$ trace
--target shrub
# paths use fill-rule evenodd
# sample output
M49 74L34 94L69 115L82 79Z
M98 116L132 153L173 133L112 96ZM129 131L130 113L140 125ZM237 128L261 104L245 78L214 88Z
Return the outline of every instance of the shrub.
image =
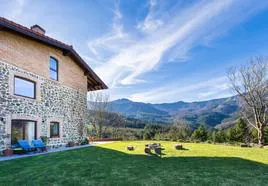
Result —
M200 125L198 129L197 129L193 132L192 137L196 140L202 141L203 142L207 140L208 136L208 134L204 125Z
M40 138L43 142L44 143L47 145L48 141L48 137L46 136L40 136Z
M86 138L79 144L81 145L85 145L89 144L89 142L88 138Z

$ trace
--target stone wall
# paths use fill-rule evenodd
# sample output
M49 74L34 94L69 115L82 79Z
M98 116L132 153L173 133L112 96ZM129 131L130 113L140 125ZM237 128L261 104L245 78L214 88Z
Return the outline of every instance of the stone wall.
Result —
M86 124L86 93L83 91L79 91L60 84L56 82L14 66L4 62L0 61L0 149L10 146L11 122L12 119L25 118L32 118L37 121L37 125L40 130L37 137L49 135L49 121L56 121L60 122L61 131L60 134L60 138L54 139L50 139L50 143L66 143L69 141L77 141L85 136L81 136L83 130L85 129L80 127ZM14 96L10 88L14 83L9 79L12 78L13 74L22 74L32 80L39 84L40 98L35 100L18 96Z

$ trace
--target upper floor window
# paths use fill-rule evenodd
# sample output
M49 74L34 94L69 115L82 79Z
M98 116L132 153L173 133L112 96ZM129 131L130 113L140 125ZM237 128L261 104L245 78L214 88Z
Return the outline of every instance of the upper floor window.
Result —
M14 79L14 95L16 95L30 98L35 99L36 97L36 84L35 82L21 77L15 76Z
M50 138L56 138L60 137L60 131L59 133L60 129L59 126L59 122L50 122Z
M58 81L58 62L55 58L51 57L50 58L50 79Z

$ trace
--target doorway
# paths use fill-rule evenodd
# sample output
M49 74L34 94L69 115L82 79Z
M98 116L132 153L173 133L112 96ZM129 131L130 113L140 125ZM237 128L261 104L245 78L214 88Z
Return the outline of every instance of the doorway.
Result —
M36 121L26 120L12 120L11 125L11 143L12 145L16 144L18 140L27 140L30 142L37 137L37 132Z

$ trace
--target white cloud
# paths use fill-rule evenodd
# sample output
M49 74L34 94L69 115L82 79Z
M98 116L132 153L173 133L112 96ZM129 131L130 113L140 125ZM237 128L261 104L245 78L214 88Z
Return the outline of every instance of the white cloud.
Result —
M140 76L146 73L157 69L161 63L163 57L167 55L166 61L174 61L179 59L179 61L185 61L191 57L189 51L196 45L204 43L210 35L214 35L209 40L217 35L215 32L220 32L225 29L238 22L237 20L243 20L251 13L263 8L265 6L259 4L255 5L252 1L243 1L244 6L241 6L241 2L231 0L219 1L202 1L177 13L172 20L168 21L165 25L153 32L151 34L139 39L135 42L121 45L119 48L116 48L116 54L107 59L105 63L97 68L96 69L97 73L102 77L107 84L111 87L115 86L119 84L126 85L141 83L149 80L143 80ZM102 46L109 49L112 46L108 44L108 46ZM120 44L125 40L121 38ZM118 45L113 43L113 47Z
M119 1L116 1L114 10L112 10L113 14L114 14L110 32L109 33L88 42L88 46L90 51L93 56L92 58L93 58L98 61L102 61L103 62L107 60L110 56L118 54L124 47L126 45L132 44L133 41L130 38L128 34L124 32L124 28L122 22L123 16L120 11L119 6Z
M141 23L140 22L137 26L137 28L143 31L144 32L152 32L156 30L161 26L164 24L163 21L156 19L151 19L150 17L146 17L145 21Z
M137 28L143 32L148 33L150 33L156 30L160 27L163 26L164 22L161 20L156 18L155 13L155 9L157 5L157 1L155 0L150 0L149 3L149 10L147 15L144 20L145 21L142 21L137 24Z
M8 11L6 16L8 19L12 19L12 20L16 19L23 14L23 11L27 2L27 0L17 0L13 1L11 6L13 7L9 10L11 11Z
M226 78L227 77L220 77L201 82L190 84L192 85L184 86L180 86L179 84L173 83L170 84L163 87L154 89L146 92L136 93L129 96L130 99L135 101L156 102L171 102L175 100L195 101L197 100L201 101L202 100L206 100L214 98L218 98L230 96L232 95L229 87L230 87Z
M191 57L190 50L199 45L209 45L211 41L225 33L231 28L238 23L245 20L253 14L268 6L265 2L257 4L250 0L240 1L229 0L221 1L213 0L215 1L199 1L182 9L179 7L172 7L177 11L171 15L162 17L155 13L155 7L159 5L157 1L150 1L149 7L149 11L144 21L139 23L137 27L145 32L146 29L146 34L134 39L132 33L126 33L122 22L123 16L119 9L119 4L115 5L114 15L111 32L93 41L89 42L89 47L95 59L102 62L95 69L96 72L111 89L121 86L129 86L133 84L150 83L150 79L144 79L143 75L149 72L156 71L163 62L178 61L188 61ZM173 90L169 90L170 85L157 89L152 92L148 91L143 93L132 94L130 98L139 101L159 101L162 99L167 101L177 99L173 97L180 93L180 98L188 100L204 100L211 97L216 98L223 96L230 95L226 87L226 83L222 81L219 88L216 82L205 90L200 90L208 84L195 83L201 87L198 92L190 93L190 91L197 90L195 85ZM157 19L163 21L165 24L160 23ZM184 92L186 97L181 96ZM158 86L162 86L160 82ZM124 91L121 87L120 91ZM153 22L146 22L149 20Z
M157 65L161 62L161 59L166 52L172 47L176 45L182 45L186 49L191 48L192 43L197 40L200 32L206 25L211 23L210 20L212 17L216 16L231 5L232 1L229 0L224 1L215 1L211 3L199 4L193 8L186 11L188 15L185 15L183 23L179 22L174 25L173 23L167 26L166 26L156 33L134 45L130 46L123 50L117 55L109 59L107 63L100 67L96 69L97 73L110 85L113 86L119 83L120 84L125 84L123 85L134 84L142 81L138 77L140 75L155 69ZM191 38L191 42L184 43L189 36ZM172 21L176 23L176 18ZM177 19L181 20L181 16ZM186 51L182 53L187 53L188 49ZM193 34L196 37L192 37Z

